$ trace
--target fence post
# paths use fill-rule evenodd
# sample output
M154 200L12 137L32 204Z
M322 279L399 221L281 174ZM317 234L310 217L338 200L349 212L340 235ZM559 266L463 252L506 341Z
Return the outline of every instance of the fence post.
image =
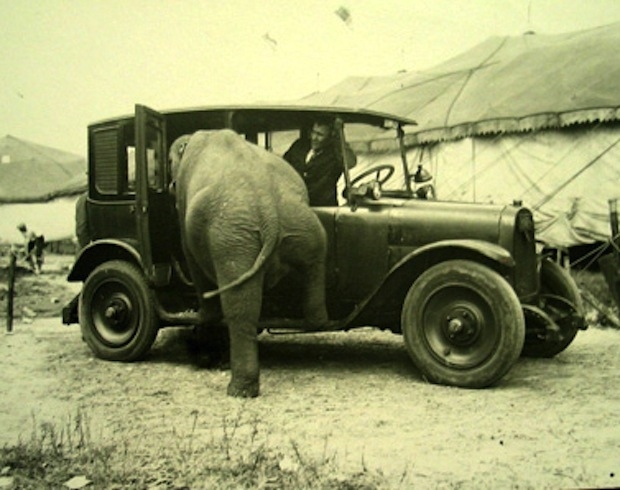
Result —
M16 260L16 254L14 250L11 250L9 254L10 258L8 274L7 308L7 316L6 331L9 335L13 330L13 310L14 288L15 282Z
M620 266L619 231L617 205L617 199L609 199L609 212L611 228L611 235L610 244L612 248L612 252L600 258L598 262L613 299L616 304L620 308Z

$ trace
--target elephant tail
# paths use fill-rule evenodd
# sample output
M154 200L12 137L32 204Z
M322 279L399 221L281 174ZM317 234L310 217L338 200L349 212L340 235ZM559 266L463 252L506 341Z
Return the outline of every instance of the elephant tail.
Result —
M252 277L261 269L273 252L277 244L278 238L278 234L268 229L266 235L263 245L251 268L233 281L217 289L203 293L203 299L210 299L224 292L241 285Z

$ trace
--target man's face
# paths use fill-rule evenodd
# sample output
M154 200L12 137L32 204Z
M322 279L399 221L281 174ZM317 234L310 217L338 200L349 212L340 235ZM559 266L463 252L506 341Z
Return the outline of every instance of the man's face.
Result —
M312 128L310 138L311 143L311 147L314 151L318 151L323 149L330 143L331 139L331 130L329 126L315 123Z

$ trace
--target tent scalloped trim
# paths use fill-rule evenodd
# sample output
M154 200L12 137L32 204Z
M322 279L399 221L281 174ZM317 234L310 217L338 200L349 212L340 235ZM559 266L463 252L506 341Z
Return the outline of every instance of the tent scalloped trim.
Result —
M466 137L495 134L527 132L542 129L565 127L577 124L589 124L597 122L607 122L620 120L620 107L606 107L604 108L593 108L560 113L547 113L530 115L519 118L497 118L460 124L449 127L435 128L406 134L406 141L407 146L462 139Z

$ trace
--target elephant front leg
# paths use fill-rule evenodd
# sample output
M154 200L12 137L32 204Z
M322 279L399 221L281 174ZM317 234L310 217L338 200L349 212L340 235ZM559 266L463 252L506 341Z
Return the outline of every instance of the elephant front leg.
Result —
M262 286L262 273L254 277L242 285L221 294L222 305L229 332L230 342L230 354L231 378L227 391L228 395L236 397L255 397L259 395L259 364L257 330L261 306Z

